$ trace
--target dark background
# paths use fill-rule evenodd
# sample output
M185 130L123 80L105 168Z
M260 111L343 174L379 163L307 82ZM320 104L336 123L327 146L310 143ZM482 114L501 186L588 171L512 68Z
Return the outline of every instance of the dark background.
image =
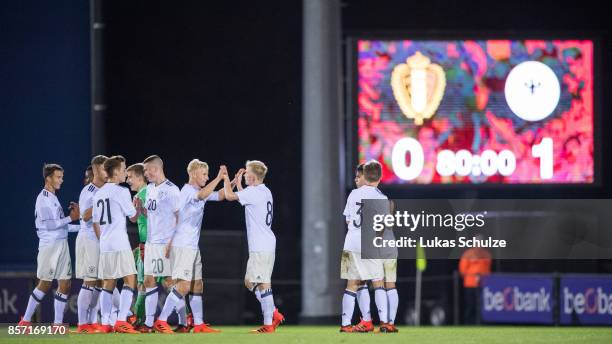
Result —
M278 239L274 279L299 281L301 274L301 179L308 179L310 166L301 165L302 96L302 1L233 2L104 1L104 69L107 110L107 154L122 154L133 164L153 153L163 157L168 178L180 186L187 180L186 165L194 157L209 162L213 178L222 163L233 173L249 159L263 160L270 169L266 181L275 198L273 227ZM41 170L42 162L58 162L66 167L66 183L59 195L61 202L78 199L82 173L90 158L90 100L89 10L87 1L56 1L52 3L32 0L5 2L0 6L0 100L3 178L1 186L4 196L0 269L34 269L37 241L33 225L34 198L42 187ZM561 198L608 197L612 195L609 133L612 123L604 112L611 107L609 17L602 4L594 1L567 2L559 1L445 1L407 2L351 0L342 2L343 38L361 35L412 32L420 35L479 34L587 36L598 38L596 80L600 90L599 115L601 150L601 187L517 187L458 190L442 189L385 189L390 197L416 197L433 194L437 197L556 197ZM495 266L502 271L539 271L611 272L606 261L504 261ZM208 204L203 229L242 230L244 226L243 208L234 203ZM458 264L453 261L430 261L426 275L449 274ZM282 291L291 298L292 319L296 319L300 301L298 284L290 284ZM400 276L414 276L414 262L400 261ZM343 78L346 90L351 80ZM344 62L349 61L343 45Z

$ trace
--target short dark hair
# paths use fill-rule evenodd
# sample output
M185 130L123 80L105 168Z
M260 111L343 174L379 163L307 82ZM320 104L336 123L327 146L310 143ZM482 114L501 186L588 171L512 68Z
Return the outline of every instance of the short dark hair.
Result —
M374 160L370 160L364 164L363 170L364 172L364 178L369 182L377 182L381 179L382 175L382 167L380 163L378 161Z
M103 166L108 178L112 178L114 175L114 171L119 168L121 167L122 160L118 157L114 156L109 158L104 162L104 166Z
M121 155L115 155L114 157L118 159L122 162L124 163L126 162L126 158Z
M133 172L138 176L140 176L144 178L144 164L142 163L137 163L130 166L125 170L129 172Z
M152 155L148 157L143 161L143 165L144 164L152 162L156 162L158 161L163 167L163 160L157 155Z
M107 156L101 155L97 155L93 157L91 161L91 165L103 165L104 163L108 158Z
M359 164L356 168L356 174L360 174L363 175L364 171L364 163Z
M45 163L43 166L43 178L45 179L48 177L53 175L55 171L64 171L64 169L58 164L51 163L49 164Z

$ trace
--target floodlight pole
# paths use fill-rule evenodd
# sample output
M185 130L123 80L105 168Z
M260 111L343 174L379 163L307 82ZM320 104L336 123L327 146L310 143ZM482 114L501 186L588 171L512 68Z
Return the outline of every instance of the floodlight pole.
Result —
M103 38L105 26L103 18L103 0L90 0L90 65L91 103L91 155L106 154L106 141L105 137L106 117L106 102L104 88L103 49Z
M420 326L421 310L421 294L422 276L422 272L421 270L417 268L416 273L416 279L415 284L416 282L415 291L415 326Z
M339 313L342 288L340 277L340 260L345 226L342 214L344 198L344 185L342 163L344 156L343 132L342 127L341 48L340 2L336 0L303 0L303 76L302 187L302 311L300 316L302 323L328 323L336 320Z

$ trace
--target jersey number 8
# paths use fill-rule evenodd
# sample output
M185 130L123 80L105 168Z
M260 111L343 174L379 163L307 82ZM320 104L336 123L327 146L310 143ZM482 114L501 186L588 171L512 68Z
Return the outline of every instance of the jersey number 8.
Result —
M267 203L266 226L271 226L272 221L273 217L273 207L271 202L269 200Z

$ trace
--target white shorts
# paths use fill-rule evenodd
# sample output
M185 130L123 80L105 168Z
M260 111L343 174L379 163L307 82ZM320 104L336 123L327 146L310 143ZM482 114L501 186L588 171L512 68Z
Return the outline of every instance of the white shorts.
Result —
M187 281L200 280L202 279L202 266L201 257L199 249L194 249L186 247L175 247L173 246L170 251L170 258L172 275L172 279L175 280L179 279Z
M99 242L86 237L84 234L79 233L76 238L75 253L76 264L75 269L75 274L77 279L82 279L85 281L94 281L98 279L99 249Z
M99 262L99 272L98 279L116 279L131 275L136 275L136 267L133 254L131 250L123 250L125 251L107 252L101 252Z
M395 283L397 278L397 259L384 259L383 261L384 277L384 281L387 282L391 282Z
M377 259L361 259L361 254L357 252L345 251L342 252L341 267L341 278L348 280L382 280L384 276L383 264L383 260Z
M169 259L165 257L166 244L157 244L145 243L144 264L144 274L149 276L160 277L172 276L171 264Z
M68 280L72 278L72 270L71 261L67 239L61 239L48 246L40 247L37 257L37 279L48 281L57 280Z
M249 252L249 256L246 269L245 277L245 281L252 283L271 283L271 277L274 265L275 257L275 252Z

